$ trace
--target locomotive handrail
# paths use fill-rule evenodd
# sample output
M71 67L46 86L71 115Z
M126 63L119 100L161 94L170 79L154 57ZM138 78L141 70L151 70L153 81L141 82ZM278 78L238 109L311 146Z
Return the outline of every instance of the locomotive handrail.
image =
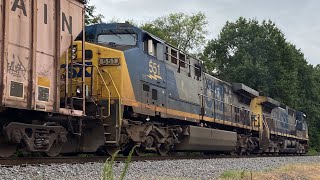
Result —
M111 115L111 111L110 108L111 110L110 106L111 92L108 87L103 77L101 72L97 66L93 66L96 68L99 75L102 80L102 81L108 92L108 115L105 117L109 117Z
M111 75L107 70L103 69L103 71L107 73L110 78L111 81L113 85L118 96L119 104L118 102L119 108L118 106L119 112L118 112L119 114L119 121L116 125L116 126L118 129L121 125L121 97L120 93L117 88L113 80Z
M262 121L265 127L269 130L268 124L267 123L265 119L263 118L262 117Z

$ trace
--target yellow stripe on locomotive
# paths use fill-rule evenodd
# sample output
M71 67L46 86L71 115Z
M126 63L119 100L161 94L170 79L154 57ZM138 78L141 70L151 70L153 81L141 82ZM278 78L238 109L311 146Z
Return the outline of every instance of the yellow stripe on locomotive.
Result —
M110 97L112 99L118 99L120 98L126 101L135 101L135 97L132 86L125 58L123 52L121 51L90 43L85 43L85 81L87 96L95 97L97 101L102 100L106 100ZM69 96L75 96L80 93L79 88L82 88L76 82L81 82L82 76L82 68L81 64L82 50L82 41L76 41L72 49L70 50L69 55L73 62L69 61L69 71L68 78L72 79L72 92L69 92ZM65 59L62 59L62 63L61 78L67 78L65 69L66 67Z

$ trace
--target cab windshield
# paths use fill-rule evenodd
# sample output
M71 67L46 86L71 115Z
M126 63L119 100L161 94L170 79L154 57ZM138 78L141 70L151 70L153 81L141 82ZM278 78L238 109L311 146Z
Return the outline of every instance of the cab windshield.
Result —
M123 45L135 46L137 42L137 35L132 33L128 34L126 34L120 33L122 34L117 33L113 33L111 34L100 34L98 37L98 43L105 44Z

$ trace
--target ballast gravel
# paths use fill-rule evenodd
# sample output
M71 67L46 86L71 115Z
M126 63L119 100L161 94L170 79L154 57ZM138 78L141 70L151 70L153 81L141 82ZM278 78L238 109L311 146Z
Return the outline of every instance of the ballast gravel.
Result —
M217 179L224 171L231 170L237 170L258 171L276 167L283 165L295 163L305 163L320 162L320 156L291 156L286 157L271 157L249 158L224 158L214 159L192 160L177 160L155 161L132 162L125 179L132 180L139 179L146 180L187 179ZM26 166L0 167L0 179L31 180L53 179L84 180L93 180L102 179L103 163L87 163L85 164L58 164L48 165ZM115 176L119 176L124 167L124 163L116 163L114 167Z

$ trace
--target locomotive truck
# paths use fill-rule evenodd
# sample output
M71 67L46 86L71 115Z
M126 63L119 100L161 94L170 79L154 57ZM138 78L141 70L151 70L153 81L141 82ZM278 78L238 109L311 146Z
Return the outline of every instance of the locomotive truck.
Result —
M217 153L258 154L304 154L307 150L309 138L305 115L269 97L262 96L259 92L241 83L228 83L206 73L203 62L195 58L149 33L127 23L99 24L83 27L83 4L75 0L48 1L44 0L31 1L17 0L6 1L0 0L1 13L0 24L4 25L0 32L1 56L1 103L0 124L2 128L0 136L0 157L9 157L18 149L30 152L40 152L50 156L56 156L60 154L88 153L111 154L119 150L126 156L134 146L136 155L143 155L146 151L166 155L171 151L196 151L208 154Z

